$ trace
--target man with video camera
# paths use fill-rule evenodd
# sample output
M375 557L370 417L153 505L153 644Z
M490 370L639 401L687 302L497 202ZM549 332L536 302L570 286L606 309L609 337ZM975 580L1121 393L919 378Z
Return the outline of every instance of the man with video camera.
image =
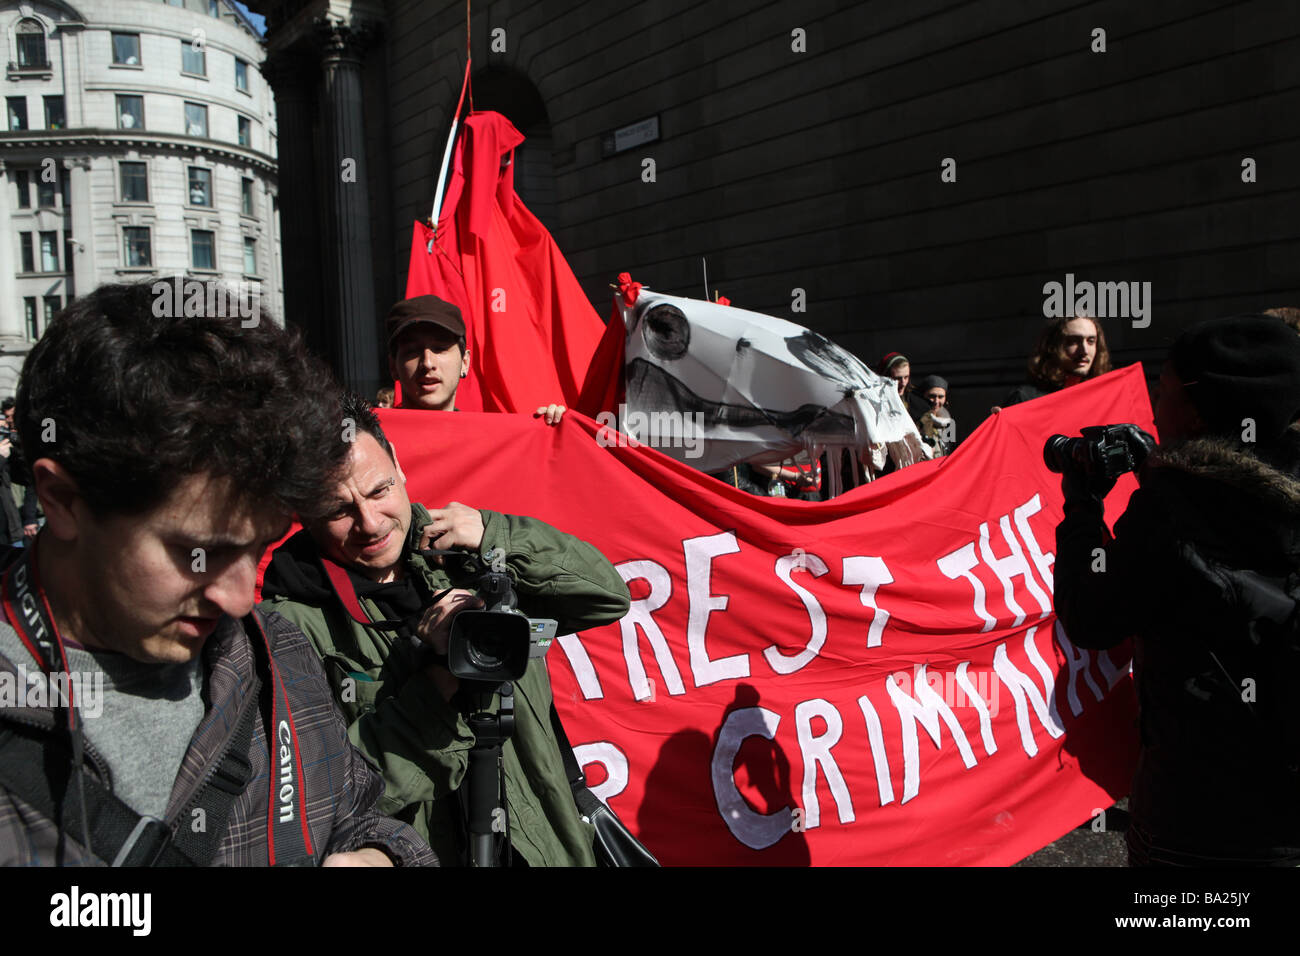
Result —
M1162 371L1154 413L1161 445L1147 457L1149 437L1132 426L1114 426L1101 442L1087 435L1069 448L1059 435L1050 441L1044 457L1064 475L1065 516L1058 528L1054 605L1071 642L1086 648L1107 648L1134 637L1134 678L1139 698L1141 750L1131 796L1132 822L1127 834L1130 865L1295 865L1300 862L1300 522L1300 337L1276 317L1245 315L1193 324L1176 340ZM1140 487L1115 525L1113 540L1105 528L1102 503L1126 460L1139 469Z
M323 492L328 501L323 515L277 549L264 577L264 604L297 624L317 648L350 727L350 739L381 767L387 788L380 809L408 822L431 843L444 866L471 860L465 783L476 740L471 721L508 711L498 688L513 689L513 729L501 748L505 800L498 799L499 771L492 767L492 831L509 836L494 849L513 851L513 862L531 865L593 865L593 831L578 812L560 747L568 747L554 711L545 659L530 657L517 681L457 678L446 655L458 612L483 606L475 591L485 570L501 569L517 592L523 613L554 619L552 633L564 634L616 621L629 609L628 589L612 565L593 547L538 520L477 510L455 502L434 512L409 501L398 462L376 416L359 396L347 397L340 418L356 427L347 475L340 484ZM428 555L430 549L460 554Z

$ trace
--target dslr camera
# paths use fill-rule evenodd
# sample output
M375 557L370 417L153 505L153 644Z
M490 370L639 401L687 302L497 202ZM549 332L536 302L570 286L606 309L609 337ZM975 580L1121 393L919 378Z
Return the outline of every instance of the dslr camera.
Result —
M1053 473L1064 474L1068 471L1078 471L1089 479L1113 482L1124 474L1139 470L1156 444L1151 436L1130 424L1084 427L1081 431L1081 437L1070 438L1057 433L1047 439L1043 451L1044 463Z
M452 619L447 656L447 668L459 679L497 683L517 680L522 677L531 659L544 657L555 637L558 625L554 619L530 618L519 611L511 579L505 571L494 568L480 573L476 556L462 551L430 551L421 554L443 556L449 569L459 579L472 579L471 588L484 603L483 609L459 611Z

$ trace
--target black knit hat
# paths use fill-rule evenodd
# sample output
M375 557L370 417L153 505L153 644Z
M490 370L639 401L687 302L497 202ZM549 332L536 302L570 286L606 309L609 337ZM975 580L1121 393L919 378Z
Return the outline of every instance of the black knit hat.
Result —
M1255 420L1257 442L1270 443L1279 437L1300 412L1300 336L1280 319L1267 315L1247 314L1199 322L1185 329L1172 346L1169 357L1197 412L1213 433L1241 436L1246 418Z

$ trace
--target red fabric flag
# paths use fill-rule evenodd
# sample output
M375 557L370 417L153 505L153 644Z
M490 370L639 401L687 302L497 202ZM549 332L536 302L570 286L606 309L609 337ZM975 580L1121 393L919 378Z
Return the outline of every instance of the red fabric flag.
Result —
M1054 529L1061 516L1060 480L1042 464L1042 444L1052 432L1075 434L1084 425L1129 421L1153 431L1142 370L1136 365L993 415L950 457L917 464L824 503L751 497L570 411L556 428L525 416L382 411L384 426L400 455L411 499L436 508L455 500L483 508L538 517L597 546L621 571L633 596L632 611L619 623L558 639L547 658L559 711L591 785L665 864L1009 864L1044 846L1126 793L1137 753L1129 644L1101 653L1073 647L1051 610ZM1106 500L1109 522L1121 513L1137 482L1126 475Z
M576 405L588 366L604 328L550 234L514 193L513 154L524 138L500 113L480 112L467 117L455 147L453 166L436 235L426 224L414 223L406 297L432 293L460 307L466 321L471 370L457 391L457 407L464 410L529 412L551 402Z

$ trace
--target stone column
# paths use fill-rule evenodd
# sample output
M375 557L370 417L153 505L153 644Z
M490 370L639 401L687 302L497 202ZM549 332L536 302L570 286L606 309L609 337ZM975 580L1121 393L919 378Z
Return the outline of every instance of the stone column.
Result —
M285 323L302 329L311 348L324 357L333 359L333 341L324 312L319 258L320 224L315 174L318 161L312 140L316 107L315 89L319 72L317 56L284 50L271 55L260 69L274 91L278 132L277 152L280 230L284 314L280 317ZM268 195L266 241L274 245L274 223ZM272 261L270 250L262 250L268 263Z
M9 233L0 244L0 341L0 347L11 342L16 344L25 341L25 320L21 298L18 294L15 276L18 270L17 256L18 238L11 219L11 196L14 192L10 171L4 160L0 159L0 221L9 226Z
M334 300L330 311L338 316L335 330L336 366L343 383L365 396L372 396L380 381L378 338L371 245L371 222L367 184L368 169L363 117L362 58L365 50L378 36L378 27L368 22L346 24L320 21L316 26L323 45L320 111L322 126L321 184L326 216L325 274L322 282Z
M64 159L65 174L70 177L70 196L71 208L70 241L67 253L71 260L67 265L69 274L65 298L65 306L74 297L84 295L93 290L98 284L95 266L94 226L92 217L90 180L91 160L89 156ZM110 161L110 177L114 171Z

